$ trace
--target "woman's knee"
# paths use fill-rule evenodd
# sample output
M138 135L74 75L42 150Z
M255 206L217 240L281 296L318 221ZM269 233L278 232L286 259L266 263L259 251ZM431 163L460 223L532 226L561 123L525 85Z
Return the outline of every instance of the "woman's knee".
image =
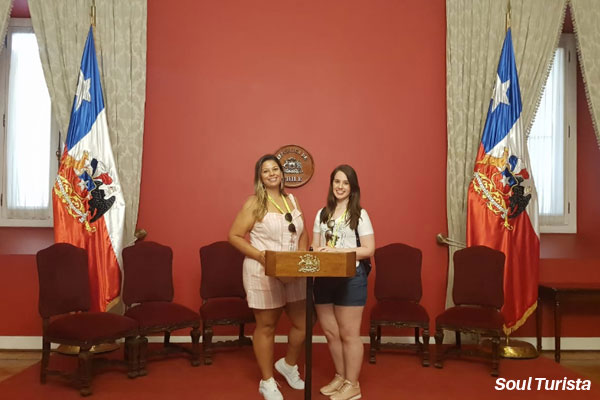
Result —
M361 342L360 334L354 331L340 330L339 335L341 341L346 344Z
M268 336L266 337L275 336L276 324L270 323L263 323L259 324L257 323L255 330L255 334L258 334L257 333L262 336Z
M305 320L301 319L293 319L295 320L291 320L292 324L292 327L297 330L304 331L305 331L306 324L305 326Z
M323 332L328 342L340 340L340 335L338 330L332 329L323 328Z

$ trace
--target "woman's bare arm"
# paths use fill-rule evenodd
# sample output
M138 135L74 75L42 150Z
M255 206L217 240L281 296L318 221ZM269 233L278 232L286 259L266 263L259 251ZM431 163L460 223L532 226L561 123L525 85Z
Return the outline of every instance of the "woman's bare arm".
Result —
M228 237L230 243L246 256L255 259L264 265L265 261L264 251L260 251L251 245L245 238L248 233L252 228L255 222L254 211L256 207L256 196L251 196L245 203L240 211L237 215L230 229Z

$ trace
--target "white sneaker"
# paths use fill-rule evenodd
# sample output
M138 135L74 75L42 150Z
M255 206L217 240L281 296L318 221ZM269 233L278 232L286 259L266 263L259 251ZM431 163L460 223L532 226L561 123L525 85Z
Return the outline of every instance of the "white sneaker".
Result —
M265 400L283 400L283 397L281 393L278 388L278 384L275 379L272 377L267 380L261 380L259 386L259 393L262 394Z
M299 390L303 390L305 386L304 381L300 378L297 365L291 366L285 362L285 358L280 358L275 364L275 369L280 373L281 373L288 383L293 389Z

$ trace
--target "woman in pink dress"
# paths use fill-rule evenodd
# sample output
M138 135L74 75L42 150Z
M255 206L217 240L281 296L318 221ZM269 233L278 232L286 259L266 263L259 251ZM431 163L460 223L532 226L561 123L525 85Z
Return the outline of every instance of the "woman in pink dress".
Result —
M243 266L243 280L249 306L254 311L256 326L253 336L253 348L262 377L258 387L265 400L281 400L283 397L273 376L273 354L275 330L283 310L287 314L292 324L288 336L288 347L286 355L275 363L275 369L280 372L292 388L300 390L304 389L304 383L299 375L297 363L305 337L305 313L306 281L302 277L283 280L265 275L265 250L282 251L306 251L308 247L308 238L304 229L304 221L297 199L284 191L284 173L280 161L273 155L267 154L258 160L255 167L254 186L254 195L249 197L236 217L229 233L229 242L246 256ZM245 239L249 233L250 240Z

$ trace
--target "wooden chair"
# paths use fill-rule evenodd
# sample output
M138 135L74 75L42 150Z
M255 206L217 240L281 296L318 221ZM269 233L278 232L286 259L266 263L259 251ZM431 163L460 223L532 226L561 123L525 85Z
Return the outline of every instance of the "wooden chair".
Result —
M429 317L427 312L419 303L422 296L421 273L422 254L420 250L401 243L395 243L376 249L374 256L376 268L375 289L376 305L371 309L370 320L370 344L369 363L376 364L376 352L383 348L392 349L406 348L415 350L422 355L422 366L429 366ZM414 328L415 343L381 343L381 326L400 328ZM419 330L422 330L423 344L419 339Z
M252 345L252 340L244 336L245 324L254 322L254 316L246 301L242 278L242 271L244 256L228 242L220 241L200 248L201 269L202 273L200 294L203 300L200 310L203 326L202 330L204 361L206 365L212 364L212 353L217 346ZM238 339L233 341L212 342L214 325L239 325Z
M502 252L483 246L473 246L454 252L454 273L453 300L455 305L437 316L435 337L436 345L436 368L442 368L443 360L448 353L455 353L482 356L492 361L492 376L498 376L499 356L499 342L503 334L503 326L504 320L500 310L504 303L503 290L504 268L505 256ZM491 337L492 348L490 353L477 349L470 351L463 351L461 347L461 333L474 333L482 336ZM456 346L444 352L442 346L444 329L455 331Z
M139 326L135 320L114 313L98 312L89 312L91 302L87 254L85 250L66 243L58 243L36 253L39 284L39 312L43 321L42 356L40 382L45 385L47 375L61 375L75 380L78 384L81 396L91 395L92 363L101 360L111 364L123 364L123 361L117 360L110 361L91 356L90 348L105 343L114 343L117 339L125 338L125 358L128 369L128 377L136 377L137 351L136 338ZM79 347L79 367L77 372L73 374L48 369L51 347L51 343Z
M183 350L191 355L191 365L197 367L200 363L199 359L200 317L198 313L182 305L173 302L174 292L172 273L172 267L173 253L171 248L154 242L139 241L133 246L123 249L123 259L124 283L122 296L126 309L125 315L138 321L140 340L139 375L145 375L148 356L164 355ZM170 342L170 335L172 331L191 327L191 350L182 346L176 346ZM163 348L148 354L147 347L147 335L153 333L164 333Z

